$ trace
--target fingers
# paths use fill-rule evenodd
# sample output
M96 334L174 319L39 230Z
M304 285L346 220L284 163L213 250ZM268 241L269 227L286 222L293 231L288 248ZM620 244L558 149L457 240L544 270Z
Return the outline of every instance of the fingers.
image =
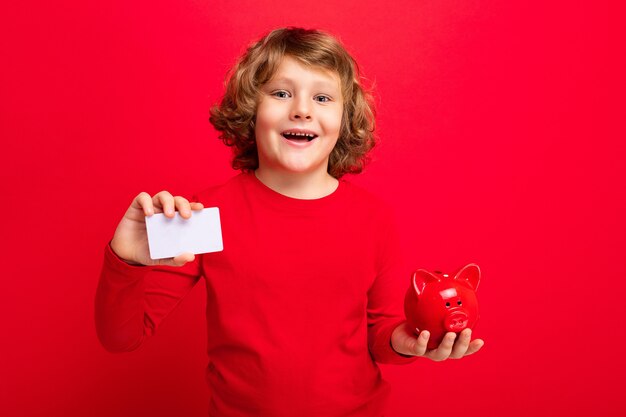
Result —
M417 341L415 345L415 350L414 354L417 356L424 356L427 350L427 346L430 335L428 331L424 330L425 331L421 331L417 339Z
M174 197L175 206L178 210L180 214L183 218L187 219L191 217L191 210L190 203L184 198L180 196L175 196L177 197Z
M172 218L175 216L175 212L178 211L182 217L186 219L190 218L192 214L192 210L199 210L203 209L203 204L198 202L191 203L183 197L179 196L172 196L172 194L164 190L156 194L152 198L147 192L142 192L136 197L135 201L142 210L145 216L149 216L155 213L164 213L166 217Z
M453 346L451 353L449 357L451 359L459 359L466 355L470 343L471 335L471 329L467 328L461 332Z
M429 350L427 346L430 335L429 331L424 330L415 338L398 331L401 327L397 327L391 335L392 346L397 353L426 357L434 361L442 361L448 359L459 359L465 356L470 355L478 351L484 344L483 340L479 339L471 341L471 336L472 332L470 328L465 329L458 335L453 332L446 333L441 342L437 348Z
M450 332L446 333L443 340L437 348L426 352L424 355L434 361L441 361L447 359L459 359L465 356L471 355L481 349L484 344L484 340L478 339L471 341L471 329L468 328L463 330L457 337L456 333Z
M165 191L161 191L155 195L152 199L153 203L156 208L160 209L163 214L167 217L173 218L175 214L175 202L174 198L171 193Z
M135 207L142 210L145 216L149 216L154 214L154 209L153 205L152 198L147 192L142 192L134 199L133 206L136 205L139 207Z
M442 341L437 348L429 351L424 355L434 361L442 361L448 358L452 351L456 337L456 333L452 332L447 332Z
M186 219L190 218L192 215L191 210L201 210L203 207L202 203L196 203L198 202L191 203L186 199L179 196L174 197L175 205L182 217Z
M194 211L202 210L204 207L202 203L198 202L192 202L191 204L190 202L191 208Z
M481 339L476 339L472 341L471 341L469 345L469 347L465 356L470 355L476 352L481 349L484 345L484 341Z

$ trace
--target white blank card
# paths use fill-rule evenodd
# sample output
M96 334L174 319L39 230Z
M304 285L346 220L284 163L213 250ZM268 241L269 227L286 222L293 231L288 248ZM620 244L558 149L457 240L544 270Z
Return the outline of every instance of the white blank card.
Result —
M161 213L145 217L150 255L151 259L158 259L174 257L184 252L190 252L196 254L223 251L223 245L219 210L216 206L196 211L191 211L192 215L189 219L185 219L176 211L174 218L169 218Z

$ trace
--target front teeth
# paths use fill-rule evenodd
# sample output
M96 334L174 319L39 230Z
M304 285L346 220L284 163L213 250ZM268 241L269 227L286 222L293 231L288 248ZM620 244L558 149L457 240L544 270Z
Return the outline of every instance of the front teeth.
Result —
M287 132L284 134L287 134L295 136L299 136L304 137L311 138L311 139L315 137L315 135L306 133L292 132Z

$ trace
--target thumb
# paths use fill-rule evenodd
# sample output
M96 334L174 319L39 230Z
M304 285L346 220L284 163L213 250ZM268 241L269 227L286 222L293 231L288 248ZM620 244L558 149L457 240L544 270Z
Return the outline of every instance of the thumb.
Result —
M185 252L185 253L180 254L173 258L172 257L171 265L180 267L181 266L185 265L186 263L191 262L195 259L195 255L194 254L189 252Z
M405 322L395 328L391 336L391 345L393 349L398 353L405 355L415 355L414 351L416 350L416 342L417 340L414 335L410 333L407 329L407 323Z

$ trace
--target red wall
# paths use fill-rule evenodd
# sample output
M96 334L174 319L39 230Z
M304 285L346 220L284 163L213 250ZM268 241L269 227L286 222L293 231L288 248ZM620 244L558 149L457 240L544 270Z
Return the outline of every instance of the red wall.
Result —
M4 2L0 11L0 162L2 210L2 268L0 283L0 414L4 416L206 416L204 286L198 286L151 340L135 353L110 355L98 345L93 323L93 300L104 248L133 197L142 190L152 194L165 189L182 196L235 175L229 167L229 154L208 122L208 108L221 96L224 74L248 42L278 26L296 25L326 29L340 37L378 89L380 144L367 171L353 179L392 202L404 224L401 238L414 266L452 271L468 262L478 262L484 273L479 293L482 315L475 333L487 342L482 352L462 360L433 363L426 360L404 367L383 366L384 376L394 384L390 416L452 414L471 416L618 416L624 411L626 374L624 318L626 260L624 107L625 87L624 7L597 2L514 2L480 1L363 2L354 0L298 2L277 0L264 4L258 1L212 1Z

